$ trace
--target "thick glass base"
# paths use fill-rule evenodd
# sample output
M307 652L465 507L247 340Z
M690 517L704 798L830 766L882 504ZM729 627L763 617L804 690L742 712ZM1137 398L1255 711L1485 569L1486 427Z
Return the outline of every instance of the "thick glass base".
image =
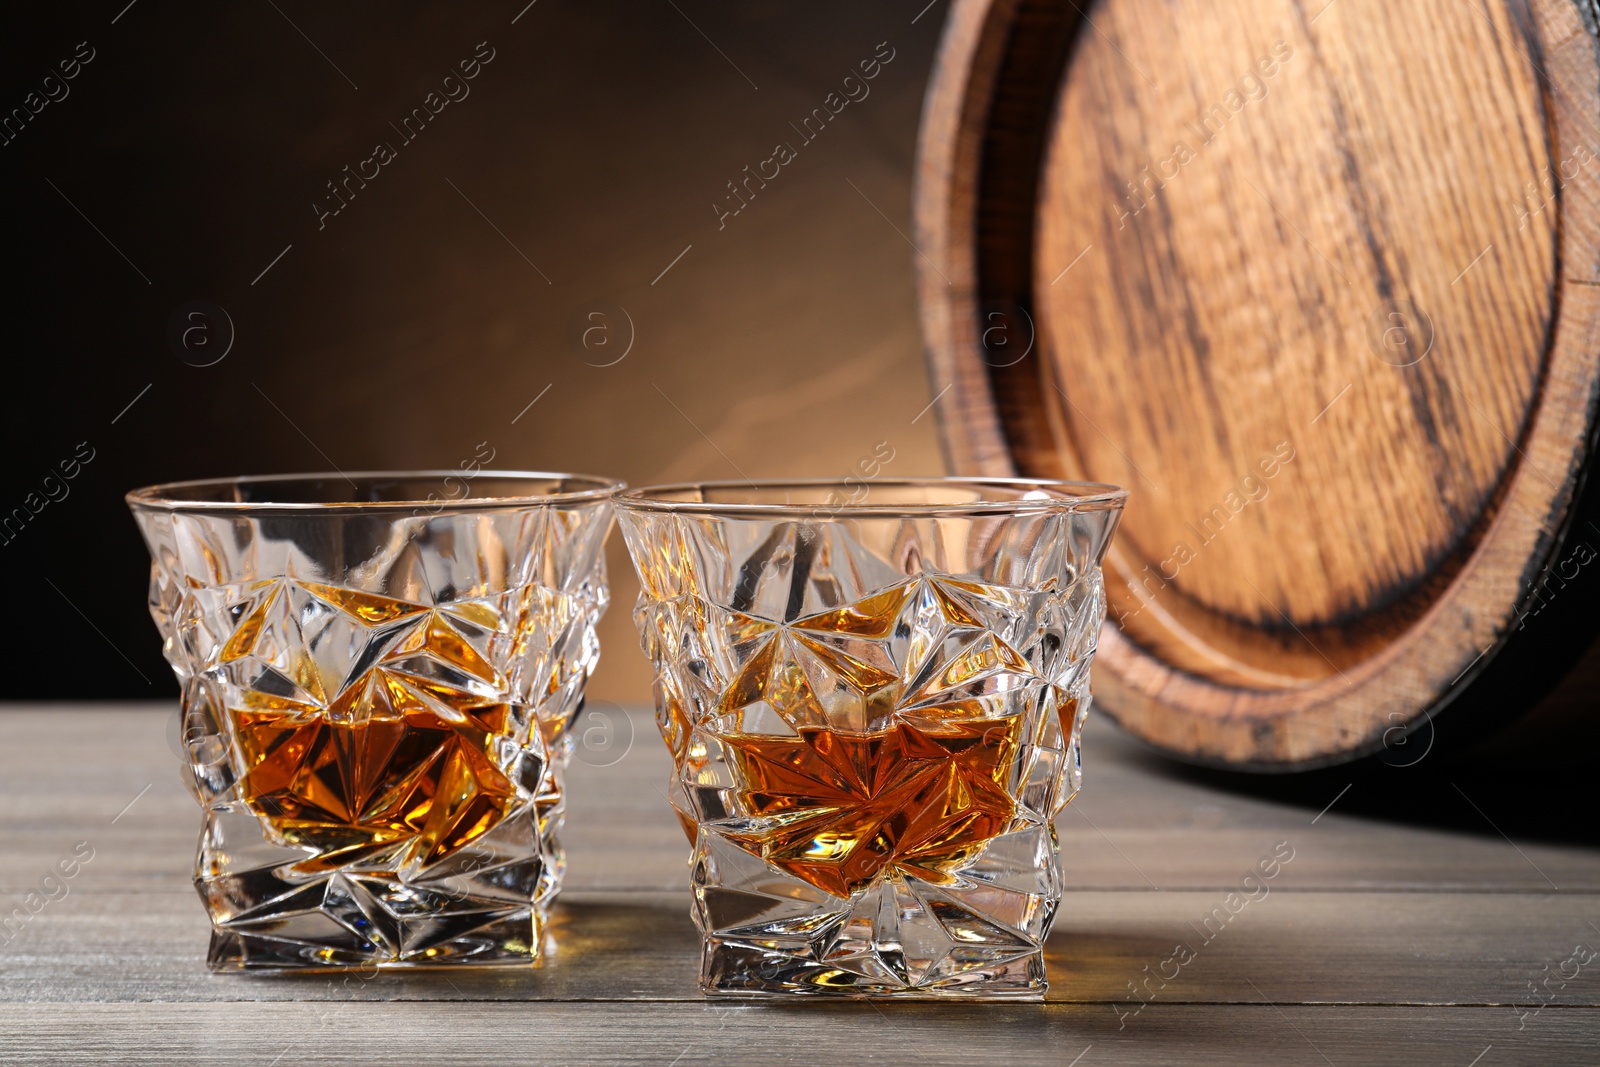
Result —
M708 997L749 998L811 996L845 998L932 1000L956 999L1042 1001L1048 988L1041 949L998 961L978 959L955 961L944 976L929 975L914 981L906 968L885 964L875 978L864 972L859 962L855 971L768 946L709 938L702 948L701 990Z
M842 899L773 867L714 832L701 831L693 870L697 887L693 916L704 935L700 987L710 997L792 996L1042 1000L1047 988L1043 949L1060 895L1056 842L1049 827L1028 827L997 839L959 873L928 881L899 869L884 870L867 886Z
M389 944L370 941L347 930L334 930L331 922L319 924L313 919L283 936L214 928L206 963L213 971L273 971L403 969L444 966L531 966L539 960L542 924L525 908L520 911L472 928L470 932L439 940L439 923L433 924L432 937L419 937L419 947L406 951ZM454 917L458 925L465 917Z
M565 861L555 837L560 821L559 794L546 806L543 795L460 850L429 865L379 863L378 869L353 865L328 871L330 856L272 840L256 815L219 804L207 812L196 887L212 918L213 932L207 963L214 970L361 969L475 965L529 965L541 955L548 908L558 889ZM394 858L379 852L380 862Z

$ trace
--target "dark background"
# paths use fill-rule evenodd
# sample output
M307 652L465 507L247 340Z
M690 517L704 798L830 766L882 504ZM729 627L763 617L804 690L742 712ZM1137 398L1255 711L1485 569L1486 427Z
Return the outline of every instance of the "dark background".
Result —
M163 697L176 693L144 606L147 559L121 495L137 485L175 479L302 470L455 467L488 442L496 467L590 471L641 483L690 478L843 475L880 440L894 447L893 475L942 472L912 297L909 202L916 121L945 6L936 3L524 0L468 5L253 0L228 6L118 0L92 4L11 6L0 19L0 109L9 114L85 41L95 57L0 150L6 184L8 384L2 516L43 498L44 479L78 451L94 457L4 545L9 699ZM616 537L612 543L613 606L601 631L606 654L590 692L611 700L648 700L648 671L628 616L636 589ZM791 129L883 43L895 57L811 144ZM483 43L495 56L409 145L391 129ZM722 229L712 204L784 140L799 156ZM385 140L398 156L320 228L312 204ZM228 329L212 311L186 344L169 340L169 322L191 300L224 308L235 339L216 364Z

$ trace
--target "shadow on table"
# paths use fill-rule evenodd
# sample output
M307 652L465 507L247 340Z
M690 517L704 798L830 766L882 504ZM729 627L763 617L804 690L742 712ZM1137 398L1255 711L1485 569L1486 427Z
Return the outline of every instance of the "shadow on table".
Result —
M1551 770L1499 769L1484 760L1422 759L1413 764L1375 757L1344 765L1290 774L1255 774L1190 766L1142 747L1128 759L1157 774L1234 793L1294 805L1317 813L1338 797L1334 810L1342 814L1492 837L1600 846L1600 819L1596 819L1596 783L1600 778L1600 759L1583 766Z

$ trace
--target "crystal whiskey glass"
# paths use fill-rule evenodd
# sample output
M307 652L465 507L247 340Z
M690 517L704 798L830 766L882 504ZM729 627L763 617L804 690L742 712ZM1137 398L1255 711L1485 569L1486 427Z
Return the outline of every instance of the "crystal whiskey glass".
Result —
M1106 607L1099 565L1127 494L1111 486L1007 480L922 479L846 485L820 482L698 484L644 488L617 496L618 519L643 587L634 616L655 671L658 723L676 766L668 795L692 844L693 917L703 934L701 985L706 994L1041 998L1046 988L1042 949L1061 895L1059 848L1052 822L1080 786L1079 733L1089 706L1089 668Z
M457 471L290 476L169 484L136 491L127 498L153 557L149 604L182 691L185 780L205 811L194 879L214 925L208 963L215 969L528 963L540 955L546 911L560 884L564 862L558 839L570 726L599 653L594 625L608 603L602 548L612 522L613 482L575 475Z

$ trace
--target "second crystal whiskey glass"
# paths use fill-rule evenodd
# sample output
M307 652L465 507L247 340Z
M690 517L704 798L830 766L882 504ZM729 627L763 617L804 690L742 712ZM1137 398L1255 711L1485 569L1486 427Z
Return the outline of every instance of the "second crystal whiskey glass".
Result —
M1113 487L1062 483L928 479L872 482L867 493L831 483L709 484L643 488L617 497L619 522L643 585L635 617L656 672L658 722L676 765L668 795L690 840L695 919L703 934L701 985L707 994L1041 998L1046 988L1042 949L1062 892L1059 850L1052 822L1079 787L1078 737L1089 703L1089 668L1105 609L1100 563L1127 494Z

